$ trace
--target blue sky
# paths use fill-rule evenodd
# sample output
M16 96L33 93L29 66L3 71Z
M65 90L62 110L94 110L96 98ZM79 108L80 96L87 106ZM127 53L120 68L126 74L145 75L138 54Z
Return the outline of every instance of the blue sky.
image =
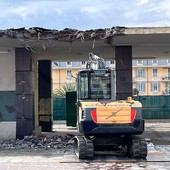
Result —
M109 28L114 26L137 27L145 27L152 26L150 27L161 26L170 26L170 0L0 0L0 29L17 28L23 27L27 28L34 27L40 27L52 29L56 29L61 30L65 28L72 28L82 30L102 28Z

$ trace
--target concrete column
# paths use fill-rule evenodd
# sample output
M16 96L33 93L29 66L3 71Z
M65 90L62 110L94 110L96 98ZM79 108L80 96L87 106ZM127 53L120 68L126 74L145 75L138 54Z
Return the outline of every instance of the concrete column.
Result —
M23 136L28 136L32 135L34 127L34 73L33 69L32 56L31 51L28 50L23 47L20 47L15 49L15 58L16 78L16 138L21 139L25 137Z
M38 94L38 62L36 54L33 54L34 64L34 135L40 135L41 133L41 126L39 126L39 111L38 107L39 103Z
M132 46L116 46L115 49L116 68L116 99L119 100L124 100L128 98L126 97L132 96Z
M38 85L39 89L39 124L42 128L42 131L47 132L53 131L52 130L52 96L52 81L51 74L52 76L51 69L51 61L49 60L40 60L38 63L38 67L39 81Z

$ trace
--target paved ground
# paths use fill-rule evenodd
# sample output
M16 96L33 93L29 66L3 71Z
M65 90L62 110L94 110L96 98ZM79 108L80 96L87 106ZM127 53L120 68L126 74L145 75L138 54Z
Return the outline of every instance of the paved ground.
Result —
M148 143L148 156L146 160L142 160L130 159L126 157L120 157L122 156L117 157L112 155L100 154L96 154L94 160L90 160L82 161L78 160L74 153L67 153L67 152L63 155L57 153L53 151L42 151L44 152L36 151L29 152L17 151L0 151L0 170L48 170L86 170L124 170L122 169L131 170L138 170L142 169L153 170L170 170L170 126L169 119L165 121L146 121L146 128L143 136L147 139ZM55 124L54 127L55 133L70 133L74 134L77 133L75 128L71 127L67 127L61 123L62 124Z

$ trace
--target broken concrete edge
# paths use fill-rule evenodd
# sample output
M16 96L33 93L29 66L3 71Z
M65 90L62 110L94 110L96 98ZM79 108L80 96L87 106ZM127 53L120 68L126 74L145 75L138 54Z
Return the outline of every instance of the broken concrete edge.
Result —
M139 34L137 35L142 34L170 34L170 27L128 27L130 28L125 28L124 34L130 34L128 35L133 34Z
M39 40L45 40L43 39L53 40L66 41L71 42L75 40L80 40L82 41L98 39L105 39L109 37L111 37L115 35L142 34L169 34L170 32L170 27L130 27L118 26L114 26L116 27L101 29L94 29L82 31L82 30L66 28L62 30L48 29L43 28L39 27L34 27L27 29L25 27L21 28L17 28L15 29L13 28L4 30L0 30L0 37L5 37L11 38L18 39L22 41L22 39Z
M71 42L75 40L82 40L80 41L99 39L104 39L108 37L111 37L116 34L123 34L125 27L116 26L116 27L101 29L93 29L84 31L80 30L74 29L65 28L64 30L56 30L46 29L38 27L34 27L27 29L24 28L26 27L15 29L13 28L5 30L0 30L0 37L9 38L13 38L21 40L24 39L37 40L41 40L46 39L53 40L66 41Z

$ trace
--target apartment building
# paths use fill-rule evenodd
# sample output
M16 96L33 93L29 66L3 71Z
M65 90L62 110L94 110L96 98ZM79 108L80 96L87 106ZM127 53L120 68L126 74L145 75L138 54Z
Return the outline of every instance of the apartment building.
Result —
M132 73L133 77L133 88L135 88L139 91L139 95L170 95L170 60L133 60L132 63L133 69ZM76 84L76 75L78 71L78 70L83 69L87 66L85 61L81 61L79 62L54 62L53 61L52 66L53 90L60 88L63 84L69 84L67 83ZM114 60L112 61L106 61L106 66L109 67L115 68L115 62Z
M140 95L169 95L170 93L170 60L133 60L133 88L139 89L138 90Z
M63 84L69 84L67 83L76 84L76 80L77 72L81 69L85 69L86 67L86 61L82 61L78 62L74 61L76 62L53 62L52 65L52 72L53 86L53 90L60 88ZM106 66L108 67L115 68L115 62L114 60L112 61L106 61Z
M60 88L62 85L71 83L72 84L76 84L76 78L77 72L81 69L85 68L86 66L86 62L82 61L80 62L53 62L52 65L52 72L53 86L53 90Z

